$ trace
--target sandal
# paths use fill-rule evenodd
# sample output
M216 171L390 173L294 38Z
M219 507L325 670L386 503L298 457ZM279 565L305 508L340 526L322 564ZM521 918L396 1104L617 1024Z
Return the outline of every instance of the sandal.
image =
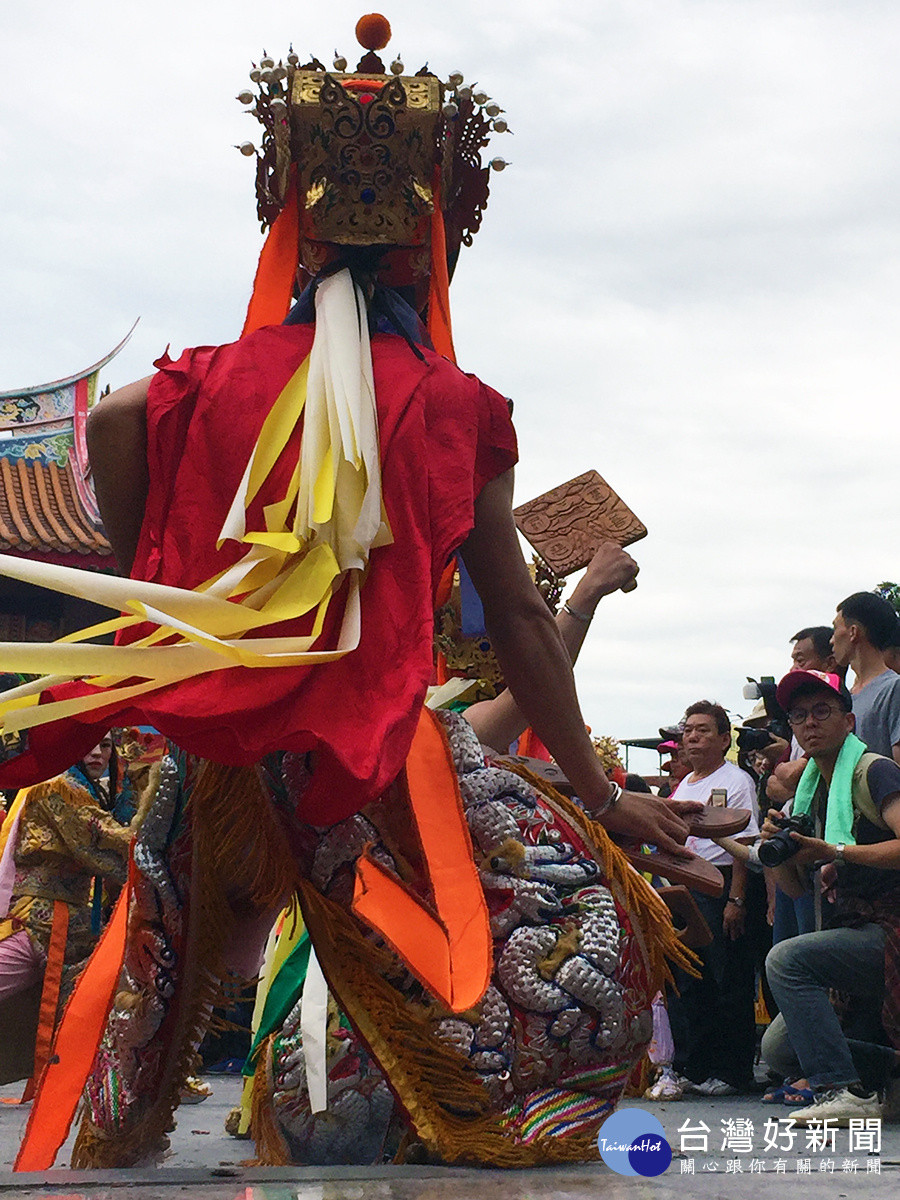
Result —
M673 926L678 937L684 945L693 950L701 949L713 942L713 936L693 897L684 885L661 886L656 889L659 896L664 900L673 918Z
M766 1104L784 1104L786 1095L789 1090L788 1086L783 1084L766 1092L762 1098L761 1103Z
M681 884L712 897L720 897L724 888L724 876L715 866L699 856L693 855L688 858L681 858L664 851L642 852L640 844L621 840L617 837L612 839L619 847L632 866L638 871L660 876L673 884Z
M785 1088L785 1096L783 1102L785 1106L789 1106L799 1107L811 1105L814 1099L814 1091L810 1088L793 1088L789 1086Z
M751 814L748 809L729 809L707 805L700 811L685 814L681 817L688 824L690 836L704 838L731 837L743 831L749 823Z

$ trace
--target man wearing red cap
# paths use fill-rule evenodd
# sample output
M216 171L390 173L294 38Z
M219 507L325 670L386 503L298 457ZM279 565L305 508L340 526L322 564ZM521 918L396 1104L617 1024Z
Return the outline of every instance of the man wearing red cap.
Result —
M793 813L810 815L817 837L781 831L774 810L761 831L766 842L781 833L786 855L773 869L778 885L794 898L818 884L812 869L823 865L823 881L836 889L836 926L779 942L769 953L766 964L768 980L781 1011L763 1038L763 1056L769 1065L790 1078L805 1074L814 1092L813 1104L792 1114L801 1122L830 1120L844 1126L850 1119L879 1117L881 1110L873 1087L884 1086L894 1055L876 1055L846 1038L828 995L832 987L852 994L855 1000L881 1001L883 1027L894 1047L900 1047L900 768L893 760L866 751L865 744L855 736L851 697L837 674L802 670L788 673L778 685L777 696L809 761L796 792Z

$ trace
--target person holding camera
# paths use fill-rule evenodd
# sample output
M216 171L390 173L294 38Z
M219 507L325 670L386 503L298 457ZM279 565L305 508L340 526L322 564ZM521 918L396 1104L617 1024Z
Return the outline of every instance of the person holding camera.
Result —
M798 786L790 819L771 809L762 829L761 861L771 867L781 889L794 898L816 886L815 868L822 867L822 886L835 890L835 927L802 934L774 945L766 960L767 979L781 1011L764 1034L761 1054L770 1067L790 1079L803 1073L813 1091L813 1103L792 1113L799 1123L829 1120L845 1126L850 1119L878 1117L882 1112L874 1087L883 1086L896 1063L895 1053L848 1040L829 998L830 988L851 994L856 1001L880 1002L882 1027L894 1049L900 1049L900 768L892 759L870 752L855 734L851 695L837 674L795 669L780 681L776 695L809 761Z

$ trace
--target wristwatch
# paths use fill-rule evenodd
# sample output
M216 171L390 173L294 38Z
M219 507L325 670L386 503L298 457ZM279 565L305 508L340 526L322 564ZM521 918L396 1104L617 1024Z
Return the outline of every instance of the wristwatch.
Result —
M844 865L845 863L844 855L845 847L845 843L839 843L834 846L835 852L833 862L838 865Z
M739 907L744 907L745 902L742 897L732 896L728 896L727 903L732 903Z

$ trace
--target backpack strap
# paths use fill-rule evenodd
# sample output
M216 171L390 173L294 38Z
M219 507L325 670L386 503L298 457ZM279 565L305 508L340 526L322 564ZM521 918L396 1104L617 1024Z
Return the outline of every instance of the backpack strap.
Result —
M867 778L868 770L874 761L885 756L866 751L861 757L853 771L852 792L853 806L857 813L882 830L891 829L883 819L871 795Z

